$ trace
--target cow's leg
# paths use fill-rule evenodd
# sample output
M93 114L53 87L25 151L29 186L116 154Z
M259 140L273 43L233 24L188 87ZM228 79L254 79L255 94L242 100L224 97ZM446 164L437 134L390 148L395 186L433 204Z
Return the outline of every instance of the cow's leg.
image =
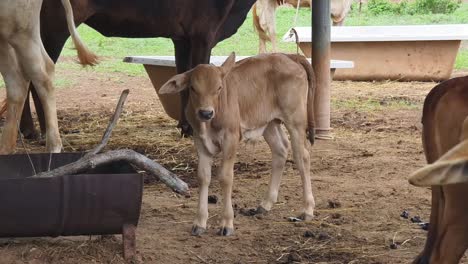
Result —
M269 28L269 34L272 46L272 52L277 52L277 48L276 29L276 4L275 4L272 10L271 24Z
M25 101L22 113L20 125L21 133L23 134L24 138L31 139L35 139L39 138L39 134L35 128L31 112L30 101L30 99L29 92ZM36 108L42 110L42 106L38 107L36 102L35 100Z
M229 236L234 234L234 228L233 223L234 217L234 213L232 205L232 192L233 182L234 166L236 155L238 139L235 135L231 134L229 135L225 135L223 143L222 156L222 163L218 171L218 176L222 191L223 199L223 209L221 223L221 227L218 234L224 236Z
M56 63L64 46L69 35L68 29L66 27L67 25L65 20L64 22L64 28L59 32L54 32L54 34L43 32L43 36L42 38L44 47L47 53L54 63ZM42 104L38 94L35 89L33 84L31 84L30 89L35 106L39 124L42 136L46 134L46 129L45 116ZM48 36L52 34L54 36Z
M199 140L200 139L195 138L195 144L197 149L198 159L198 171L197 169L199 188L199 192L198 209L196 217L194 221L191 233L196 236L200 235L206 231L206 227L208 218L208 189L210 184L211 178L211 169L213 157L205 149L203 145Z
M7 91L7 110L6 121L4 126L0 143L0 154L9 154L14 151L16 144L19 120L27 93L27 87L28 83L23 77L15 52L11 46L4 41L0 40L0 72L2 73L5 83Z
M266 40L260 37L259 38L259 54L266 53Z
M62 145L58 127L55 93L52 81L55 65L47 54L40 39L38 29L31 34L19 37L15 41L14 45L17 51L18 57L21 67L31 81L34 85L44 107L44 111L46 120L46 148L48 151L57 153L61 151Z
M311 186L310 171L310 156L308 150L305 148L306 144L306 132L305 122L298 121L290 123L285 123L286 126L290 134L291 142L293 153L294 160L301 176L302 183L303 187L303 191L304 205L303 213L300 217L304 220L309 220L313 218L313 214L315 205L315 201L313 195ZM305 120L305 117L300 119L301 120Z
M437 186L433 186L432 189L431 214L430 217L430 224L428 233L424 249L415 259L413 262L415 264L428 264L432 253L439 229L439 226L442 220L443 215L442 214L444 207L445 199L442 193L442 187Z
M277 200L280 184L281 178L284 171L285 166L288 154L289 143L287 137L280 124L276 122L271 122L266 129L263 135L272 152L272 174L269 185L268 190L263 199L260 205L257 210L258 213L262 213L271 210L273 204L277 202Z
M179 74L185 72L190 69L191 61L191 48L190 41L186 39L177 39L179 40L172 39L175 50L175 58L177 73ZM188 92L189 91L185 90L180 92L181 106L180 104L181 110L180 108L181 113L180 117L181 117L179 121L178 126L181 130L183 136L187 136L192 135L192 130L186 118L185 113L185 108L188 102Z
M468 216L466 213L468 210L468 205L465 200L459 198L465 196L467 184L456 184L442 187L441 193L445 200L443 210L439 212L437 236L433 244L432 253L429 263L445 263L449 264L454 263L458 263L468 247L468 240L467 236L468 232Z

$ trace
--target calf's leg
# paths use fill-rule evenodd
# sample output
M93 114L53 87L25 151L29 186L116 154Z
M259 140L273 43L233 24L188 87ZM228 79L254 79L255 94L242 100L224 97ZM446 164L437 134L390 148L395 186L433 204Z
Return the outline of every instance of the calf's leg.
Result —
M313 218L313 214L315 205L315 201L313 195L311 186L310 171L310 157L309 153L305 147L306 143L306 132L305 134L306 129L302 122L297 122L295 124L291 124L286 123L286 127L287 127L290 134L294 160L301 176L302 183L303 187L303 191L304 205L303 212L300 217L304 220L310 220Z
M234 167L238 139L228 135L224 139L222 153L222 163L219 169L218 174L219 179L223 195L223 209L221 223L221 227L219 231L219 235L226 236L231 236L234 232L233 222L234 218L234 213L232 205L232 194Z
M285 165L287 159L289 144L287 137L280 124L275 122L271 122L267 127L263 135L272 152L272 174L269 185L268 190L263 199L260 205L257 210L258 213L262 213L271 210L273 204L277 202L277 199L282 175L284 171Z
M14 50L8 43L0 40L0 71L2 74L6 85L7 93L7 109L6 122L4 126L2 136L0 142L0 154L9 154L13 152L16 146L18 131L18 126L23 107L27 94L27 89L28 83L24 78L22 73Z
M205 150L203 144L195 137L195 144L197 148L198 159L198 170L197 170L199 186L199 192L198 209L196 217L193 224L191 234L198 236L205 232L207 224L208 216L208 190L211 179L211 169L213 157Z

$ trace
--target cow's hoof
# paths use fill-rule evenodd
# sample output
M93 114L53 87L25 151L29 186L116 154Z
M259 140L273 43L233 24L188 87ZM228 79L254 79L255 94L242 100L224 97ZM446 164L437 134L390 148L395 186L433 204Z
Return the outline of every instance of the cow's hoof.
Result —
M261 206L258 206L256 210L255 214L260 215L258 214L263 215L264 215L268 213L268 210L267 210Z
M22 134L25 139L32 140L41 140L41 135L34 129L32 130L28 129L23 130L25 131L21 131Z
M225 236L230 236L234 234L234 229L232 228L223 227L219 230L218 235Z
M304 213L302 213L298 218L304 221L309 221L313 219L314 218L313 215L308 214Z
M184 137L191 137L193 134L193 130L189 123L182 123L182 122L178 124L178 128L182 129L181 130L181 136Z
M191 233L193 236L199 236L203 234L205 231L206 233L206 228L201 227L196 225L195 224L192 228Z

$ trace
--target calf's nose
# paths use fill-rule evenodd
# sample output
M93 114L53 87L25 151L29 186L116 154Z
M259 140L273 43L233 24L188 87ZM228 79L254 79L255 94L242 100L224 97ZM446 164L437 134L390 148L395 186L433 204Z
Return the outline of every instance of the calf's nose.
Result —
M209 120L213 117L214 113L214 111L210 110L199 110L199 112L198 113L200 118L204 120Z

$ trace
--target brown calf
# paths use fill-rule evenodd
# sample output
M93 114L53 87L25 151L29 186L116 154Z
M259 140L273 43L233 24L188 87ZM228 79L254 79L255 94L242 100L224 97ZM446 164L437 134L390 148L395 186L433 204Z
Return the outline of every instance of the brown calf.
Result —
M429 233L424 250L413 262L418 264L429 263L458 263L468 247L468 183L468 135L468 77L450 79L440 84L433 89L425 99L423 114L423 144L428 163L432 163L417 171L410 178L410 183L417 186L432 186L432 206Z
M308 138L313 145L314 135L313 103L315 84L315 79L311 66L303 56L279 54L261 55L242 60L235 64L235 55L231 54L221 67L210 65L200 65L188 72L174 76L160 89L159 93L175 93L189 88L189 102L185 110L189 122L194 129L194 138L199 160L198 167L198 176L200 185L198 211L192 230L192 235L200 235L205 231L208 217L208 188L211 178L211 169L213 158L217 153L222 153L222 162L218 174L223 193L223 210L220 234L227 236L234 232L233 221L234 216L231 199L233 179L233 170L238 144L241 139L251 140L263 135L272 152L272 177L269 185L269 189L256 212L268 212L277 199L281 179L288 153L289 143L286 135L281 127L281 123L285 124L291 138L294 159L301 176L303 185L304 207L302 218L306 220L312 219L315 203L311 189L309 153L306 148L306 131L309 130Z

